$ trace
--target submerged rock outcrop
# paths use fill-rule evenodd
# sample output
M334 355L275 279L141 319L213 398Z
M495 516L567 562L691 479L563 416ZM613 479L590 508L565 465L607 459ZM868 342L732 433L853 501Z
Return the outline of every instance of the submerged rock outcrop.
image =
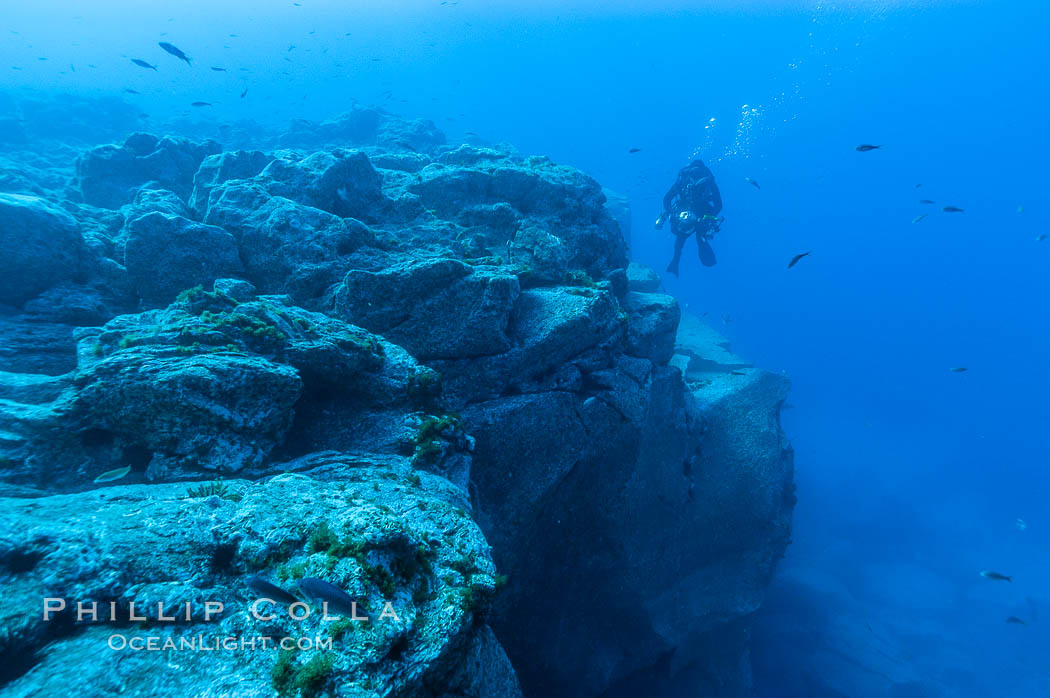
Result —
M495 595L496 575L484 537L471 519L466 494L443 478L416 471L405 459L374 459L318 454L276 467L287 472L260 482L233 480L194 487L165 484L119 486L70 495L7 501L0 517L4 530L0 543L8 603L0 614L5 633L5 652L20 646L21 656L38 660L21 677L5 662L6 695L55 695L59 685L87 685L89 695L185 696L190 695L461 695L511 697L520 695L513 669L487 627L480 622ZM307 614L274 603L252 604L261 595L248 584L257 577L291 590L298 580L324 578L355 598L354 620L326 620L320 611ZM312 647L277 649L281 637L310 638ZM134 652L129 637L146 637L160 652ZM229 637L250 638L255 645L213 649ZM92 614L77 622L77 602L97 603ZM41 613L45 597L54 613ZM37 607L33 616L22 615L26 607Z
M500 149L448 144L434 125L361 108L324 125L301 122L238 151L182 137L133 134L120 146L99 146L81 154L72 188L54 189L44 179L0 199L0 242L21 264L1 283L6 371L0 378L0 574L15 596L0 623L11 629L0 647L5 696L52 690L72 677L136 695L241 695L530 696L749 695L749 623L790 534L793 456L778 421L788 382L732 356L722 339L659 290L659 276L627 261L626 200L610 201L597 182L575 169ZM338 621L260 621L244 609L260 588L253 575L294 592L300 580L319 579L378 614L389 600L399 616L360 627ZM40 620L41 584L47 596L105 603L225 604L226 615L139 627ZM113 632L181 638L323 636L340 640L325 650L119 654L105 649ZM304 581L303 604L318 601Z

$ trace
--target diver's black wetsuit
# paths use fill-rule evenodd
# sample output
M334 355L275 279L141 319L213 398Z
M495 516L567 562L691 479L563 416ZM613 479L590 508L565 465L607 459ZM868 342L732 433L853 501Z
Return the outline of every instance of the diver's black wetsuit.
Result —
M699 257L704 266L714 266L716 262L715 253L707 241L711 233L718 230L718 222L716 218L722 207L721 197L712 172L699 158L680 170L674 184L663 198L664 216L670 217L671 231L676 235L674 256L667 270L677 276L682 251L686 241L691 234L696 233Z

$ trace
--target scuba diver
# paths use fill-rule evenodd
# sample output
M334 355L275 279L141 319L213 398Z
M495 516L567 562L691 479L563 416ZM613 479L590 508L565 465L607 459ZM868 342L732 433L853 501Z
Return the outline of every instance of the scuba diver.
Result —
M708 241L718 229L723 219L718 217L722 207L721 196L712 173L699 158L680 170L674 184L664 197L663 212L656 221L656 228L660 230L669 218L672 232L675 236L674 257L666 269L677 277L682 251L689 236L695 234L701 263L705 266L714 266L716 262L715 254Z

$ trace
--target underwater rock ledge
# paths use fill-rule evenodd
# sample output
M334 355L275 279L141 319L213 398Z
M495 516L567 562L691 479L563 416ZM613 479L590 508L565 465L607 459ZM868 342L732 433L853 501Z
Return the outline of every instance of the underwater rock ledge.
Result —
M296 122L285 134L258 130L235 150L184 135L131 134L123 142L76 151L66 143L8 154L0 168L0 323L0 578L15 600L4 608L0 696L59 691L75 677L109 695L236 695L437 696L748 696L748 629L776 564L789 542L794 497L792 452L778 421L789 382L731 355L724 339L659 291L659 276L627 261L627 204L580 171L501 147L448 144L434 125L360 107L328 123ZM213 622L123 624L120 632L182 636L331 634L337 621L259 622L244 610L253 574L294 591L301 579L319 578L374 606L380 597L405 610L398 623L384 618L366 632L339 627L341 643L327 652L119 653L105 647L112 627L40 620L41 594L74 601L224 604L231 613ZM15 176L6 166L12 159L35 163Z

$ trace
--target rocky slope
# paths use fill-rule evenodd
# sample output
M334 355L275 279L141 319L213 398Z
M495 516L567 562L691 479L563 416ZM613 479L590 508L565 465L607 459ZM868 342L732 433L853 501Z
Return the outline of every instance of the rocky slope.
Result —
M791 450L778 424L788 382L730 355L723 340L661 293L655 273L627 263L625 203L577 170L503 149L448 144L433 125L362 108L329 123L298 122L283 134L260 134L230 151L214 141L134 133L118 144L87 148L71 163L69 147L12 137L0 169L0 296L0 574L18 602L5 607L1 695L48 695L77 675L106 695L227 695L236 683L238 695L543 696L748 695L750 619L788 542L793 496ZM224 602L225 616L120 629L167 638L306 635L338 638L324 652L122 653L105 648L113 624L75 623L68 612L40 621L40 594L127 604ZM360 627L316 619L262 623L245 610L255 576L294 590L301 579L324 579L378 612L388 600L400 616Z

